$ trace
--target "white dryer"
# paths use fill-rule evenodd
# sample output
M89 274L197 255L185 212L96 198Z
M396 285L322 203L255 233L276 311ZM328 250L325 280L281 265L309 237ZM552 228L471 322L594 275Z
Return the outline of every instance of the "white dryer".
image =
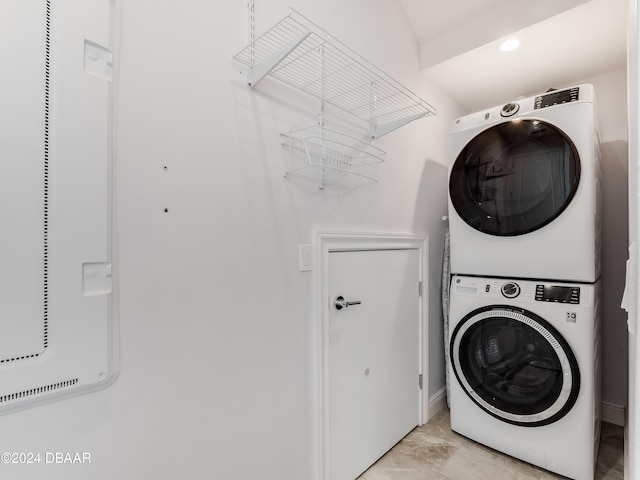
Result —
M600 432L601 368L600 350L601 332L599 284L582 284L459 276L453 276L451 288L449 354L451 429L460 434L502 452L553 472L578 480L593 480Z
M601 232L599 143L594 92L592 85L580 85L575 87L527 98L462 117L455 121L450 138L449 203L451 273L491 276L552 279L581 282L594 282L600 275L600 236Z

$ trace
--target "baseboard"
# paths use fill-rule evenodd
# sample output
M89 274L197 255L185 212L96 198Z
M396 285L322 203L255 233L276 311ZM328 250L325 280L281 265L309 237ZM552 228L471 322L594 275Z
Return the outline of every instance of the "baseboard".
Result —
M625 411L625 407L623 406L607 402L601 402L601 417L602 421L613 424L621 426L625 426L625 420L626 416Z
M429 417L432 417L443 408L447 406L446 387L443 387L433 395L429 398L428 407Z

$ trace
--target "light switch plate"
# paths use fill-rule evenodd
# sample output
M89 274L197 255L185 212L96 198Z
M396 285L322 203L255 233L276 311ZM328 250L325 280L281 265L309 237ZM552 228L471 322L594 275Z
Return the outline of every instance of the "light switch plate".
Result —
M308 244L300 244L299 247L299 271L303 272L304 271L312 271L312 245Z

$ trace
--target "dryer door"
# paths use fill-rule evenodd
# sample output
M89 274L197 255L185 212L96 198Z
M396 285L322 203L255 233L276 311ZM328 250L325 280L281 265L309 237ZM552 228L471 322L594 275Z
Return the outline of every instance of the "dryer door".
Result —
M521 235L541 228L555 219L570 203L578 187L580 176L580 161L575 145L560 129L544 121L532 119L517 119L490 127L472 139L459 154L452 167L449 186L451 202L462 219L473 228L491 235L506 236Z
M580 376L576 359L568 344L549 323L532 312L507 306L489 306L474 311L464 317L451 334L450 349L451 363L457 380L472 400L489 414L508 423L524 426L538 426L552 423L565 416L575 403L580 388Z

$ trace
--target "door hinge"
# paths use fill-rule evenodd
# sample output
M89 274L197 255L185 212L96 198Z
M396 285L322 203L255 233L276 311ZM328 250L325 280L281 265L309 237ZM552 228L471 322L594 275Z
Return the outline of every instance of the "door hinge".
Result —
M420 391L421 390L423 389L423 375L421 374L419 374L418 383Z
M418 283L418 291L419 297L422 297L423 293L423 283L424 282L420 281Z

